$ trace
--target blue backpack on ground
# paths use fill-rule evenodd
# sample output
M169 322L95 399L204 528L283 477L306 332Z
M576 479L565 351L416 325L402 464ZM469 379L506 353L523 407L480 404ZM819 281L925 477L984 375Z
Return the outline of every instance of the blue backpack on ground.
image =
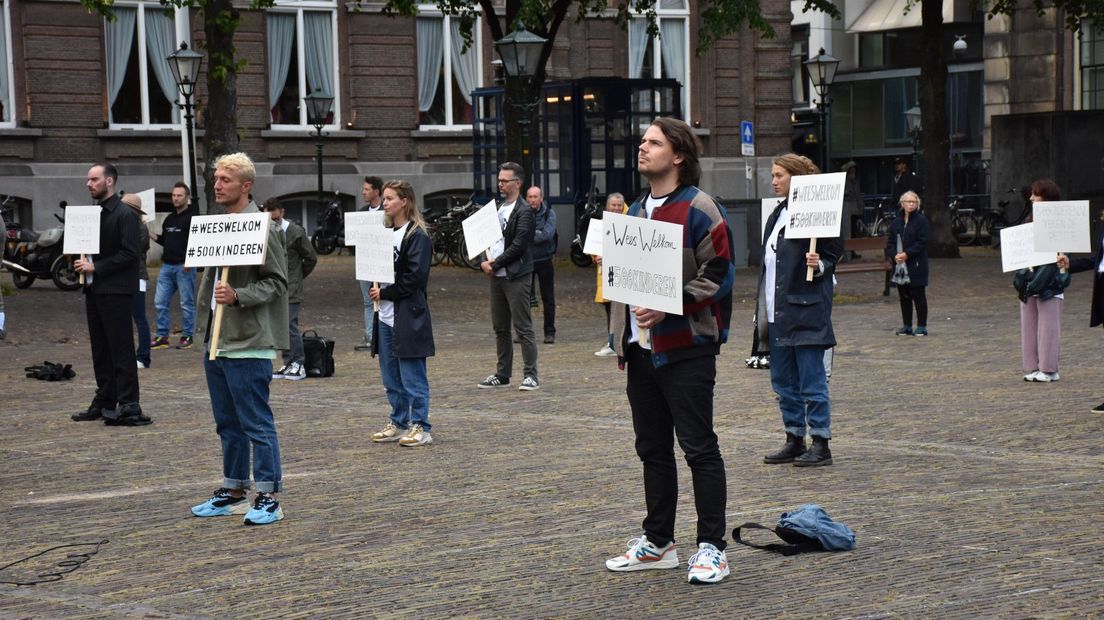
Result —
M854 532L845 525L831 519L824 509L815 504L806 504L791 512L783 513L776 527L772 528L756 523L745 523L733 530L733 538L735 542L756 548L777 552L787 556L810 551L844 551L853 549L856 545ZM764 545L754 544L741 539L741 529L760 529L772 531L788 544L773 543Z

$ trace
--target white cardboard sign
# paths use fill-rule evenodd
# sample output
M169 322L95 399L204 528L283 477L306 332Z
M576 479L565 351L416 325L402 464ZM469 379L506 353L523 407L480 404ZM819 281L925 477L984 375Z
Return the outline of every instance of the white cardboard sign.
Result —
M1027 223L1018 226L1003 228L1000 233L1000 241L1002 265L1002 271L1007 272L1056 262L1055 252L1039 252L1035 250L1035 223Z
M683 314L683 256L683 226L654 220L608 212L603 215L602 254L603 297L632 305L679 315Z
M362 281L386 283L391 283L395 282L394 267L394 231L382 225L375 225L362 228L357 232L360 236L356 244L356 279Z
M63 249L63 253L69 255L88 254L98 254L100 243L100 221L102 208L98 205L91 206L67 206L65 210L65 219ZM122 205L125 209L130 209L130 206Z
M462 221L462 227L467 247L467 254L469 259L473 259L478 255L492 247L497 241L503 238L501 225L499 220L495 201L491 200L472 215Z
M603 220L592 217L589 221L583 250L584 254L595 256L602 256L603 225Z
M381 209L376 210L350 212L344 213L345 235L345 245L350 246L355 246L361 244L364 233L368 227L383 227L385 224L385 212Z
M1035 202L1032 207L1034 227L1034 250L1041 252L1071 252L1088 253L1092 251L1090 233L1089 200L1075 201Z
M260 264L264 262L267 248L268 229L272 220L267 212L249 213L196 216L192 216L185 261L185 267L211 267Z
M767 232L766 229L767 222L771 214L777 206L785 198L779 197L773 197L771 198L765 198L761 199L761 228L760 241L764 238Z
M155 219L156 215L155 188L151 188L140 192L135 192L141 201L143 216L143 222L149 222Z
M787 206L788 220L785 233L786 239L839 237L841 232L841 220L846 173L841 172L825 174L793 176L790 181L789 202Z

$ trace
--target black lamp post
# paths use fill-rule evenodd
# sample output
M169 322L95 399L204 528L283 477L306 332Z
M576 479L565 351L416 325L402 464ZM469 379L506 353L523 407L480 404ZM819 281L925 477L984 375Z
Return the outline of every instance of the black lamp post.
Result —
M334 98L330 95L318 90L313 93L304 97L307 107L308 122L317 130L317 144L318 185L317 189L319 209L323 209L323 157L324 135L322 131L323 127L327 125Z
M532 114L539 104L539 98L530 93L533 77L535 76L542 52L548 40L527 30L519 23L515 31L494 42L502 61L502 65L507 77L507 95L511 92L509 81L513 81L519 97L508 97L507 103L517 111L522 135L521 145L522 165L531 179L535 178L534 162L535 158L531 147L529 126L532 120Z
M922 129L921 124L921 110L918 104L904 112L908 133L912 142L912 156L913 164L912 168L914 172L919 172L919 162L920 142Z
M830 91L840 60L829 55L821 48L818 55L803 62L808 69L813 85L819 99L817 104L820 121L819 125L822 154L820 165L822 172L830 172L827 168L830 155L829 141L830 133L827 126L830 103Z
M185 119L186 137L189 153L188 171L190 178L190 192L197 210L201 212L199 194L197 183L196 156L194 149L193 124L194 120L192 98L195 93L196 80L199 73L203 58L202 54L189 49L186 42L182 42L179 48L167 57L168 63L179 91L184 100L184 104L178 104L179 108L184 111Z

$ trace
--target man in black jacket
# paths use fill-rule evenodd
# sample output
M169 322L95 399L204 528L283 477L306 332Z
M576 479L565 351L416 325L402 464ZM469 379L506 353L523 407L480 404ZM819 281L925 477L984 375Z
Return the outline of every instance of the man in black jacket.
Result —
M143 414L139 402L139 388L131 318L132 298L138 291L139 249L139 217L119 199L115 191L118 173L112 164L95 164L87 173L87 184L91 197L101 205L99 253L74 261L74 269L85 276L86 312L97 390L89 408L70 417L75 421L90 421L102 418L107 426L138 426L148 424L153 420Z
M533 211L525 201L520 199L524 170L518 163L508 162L501 165L498 172L498 188L503 197L498 210L498 216L503 228L503 240L487 251L487 259L481 263L481 270L491 278L491 300L492 322L496 337L497 359L496 372L478 384L480 388L497 388L509 385L512 372L513 351L510 330L512 324L521 344L524 367L524 378L519 387L521 391L539 390L537 371L537 348L533 332L530 303L532 282L535 223Z

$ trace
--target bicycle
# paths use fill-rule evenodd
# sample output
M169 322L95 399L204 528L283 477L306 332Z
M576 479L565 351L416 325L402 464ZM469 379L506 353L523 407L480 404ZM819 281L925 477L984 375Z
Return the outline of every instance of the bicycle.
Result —
M868 225L863 224L863 232L865 236L876 237L878 236L883 237L887 235L891 222L896 217L897 209L892 206L886 206L889 201L889 197L875 198L877 206L868 206L864 204L864 216L863 221L874 220ZM874 211L873 218L865 214L866 211Z
M974 209L960 206L963 196L950 196L948 206L951 216L951 224L952 232L959 246L967 246L975 243L979 240L980 224L979 218L974 215Z
M433 250L431 265L437 265L447 261L459 266L464 266L475 270L479 269L479 255L472 259L468 259L466 244L463 234L462 221L477 211L480 207L470 198L467 203L461 206L452 206L444 213L427 222L427 229L430 233Z
M1008 222L1005 217L1012 200L1008 197L998 200L998 205L996 209L988 208L979 217L979 231L992 242L995 236L999 236L999 231L1004 228L1018 225L1025 222L1030 212L1028 207L1024 206L1015 220ZM1020 189L1012 186L1005 194L1017 194L1024 198Z

